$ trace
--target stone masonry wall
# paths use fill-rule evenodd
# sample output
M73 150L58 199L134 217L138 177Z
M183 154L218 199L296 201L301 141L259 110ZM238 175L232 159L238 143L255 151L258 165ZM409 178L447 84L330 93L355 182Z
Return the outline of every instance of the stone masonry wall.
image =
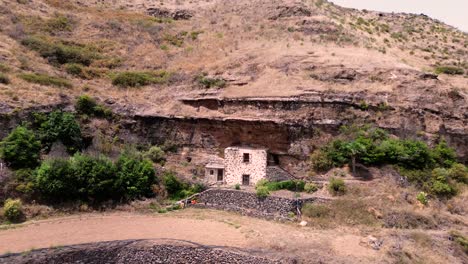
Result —
M245 215L263 218L268 218L283 219L288 218L289 212L297 212L297 204L301 208L304 203L309 202L323 202L325 201L318 198L298 198L300 199L271 196L264 198L258 198L255 193L240 190L214 189L210 189L199 194L197 206L200 207L205 207L230 211L238 212Z
M237 147L231 147L225 149L225 170L226 184L231 185L242 184L242 175L250 175L250 185L254 185L261 179L266 178L267 155L267 151L264 149L260 149ZM243 162L243 156L244 152L250 154L250 162L247 163Z

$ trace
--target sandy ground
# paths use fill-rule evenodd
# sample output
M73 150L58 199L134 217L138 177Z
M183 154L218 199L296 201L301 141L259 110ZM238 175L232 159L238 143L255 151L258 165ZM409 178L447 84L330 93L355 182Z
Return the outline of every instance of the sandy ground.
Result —
M246 217L231 213L212 210L188 209L181 211L164 214L147 215L126 213L90 214L28 222L15 228L0 230L0 254L28 251L34 249L53 247L93 242L133 239L172 239L183 240L213 246L226 246L260 251L276 257L282 257L286 256L306 258L320 254L327 260L327 256L331 256L335 259L354 259L361 263L370 263L382 261L382 256L378 252L367 247L361 243L364 234L356 233L351 230L344 233L340 230L318 230L311 228L301 228L295 223L281 223Z

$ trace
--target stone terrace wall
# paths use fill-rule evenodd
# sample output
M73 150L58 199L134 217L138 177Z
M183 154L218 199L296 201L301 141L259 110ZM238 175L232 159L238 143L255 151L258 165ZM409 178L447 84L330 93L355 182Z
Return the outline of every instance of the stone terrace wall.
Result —
M214 189L210 189L199 194L197 207L205 207L237 212L245 215L264 218L275 219L287 219L290 212L296 212L298 204L300 209L305 202L325 202L325 200L318 198L298 198L300 199L271 196L264 198L258 198L255 193L239 190Z

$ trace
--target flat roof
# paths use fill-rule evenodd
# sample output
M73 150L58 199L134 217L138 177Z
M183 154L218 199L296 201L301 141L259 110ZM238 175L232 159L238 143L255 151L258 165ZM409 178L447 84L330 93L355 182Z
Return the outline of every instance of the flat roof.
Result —
M204 167L209 168L220 169L224 169L224 164L210 163L209 163Z

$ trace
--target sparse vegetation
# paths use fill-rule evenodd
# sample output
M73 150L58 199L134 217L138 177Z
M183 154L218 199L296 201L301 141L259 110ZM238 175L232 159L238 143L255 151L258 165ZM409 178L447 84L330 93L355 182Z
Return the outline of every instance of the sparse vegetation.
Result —
M10 80L7 75L4 74L0 72L0 84L9 84L10 82Z
M140 87L152 84L164 84L168 82L170 77L170 73L166 71L157 71L153 72L121 72L116 74L112 79L112 84L117 86L124 87Z
M104 106L97 103L95 99L87 95L82 95L77 98L76 104L75 102L75 108L78 114L82 115L86 115L92 117L103 117L108 118L112 117L112 111L108 108Z
M196 78L198 83L203 87L208 89L209 88L224 88L226 85L226 81L223 79L219 78L215 78L209 77L203 74L201 75L200 75Z
M304 181L298 180L293 180L279 181L277 182L273 181L271 182L265 179L262 179L258 181L256 185L256 189L257 189L261 187L266 187L269 191L288 190L293 191L297 191L301 192L304 191L305 185L306 185Z
M58 77L50 76L45 74L29 73L24 73L17 76L24 80L28 82L47 86L53 86L61 88L72 88L72 86L71 82L66 79Z
M199 184L191 184L184 182L180 181L173 172L166 172L163 176L163 184L170 198L174 200L179 200L190 196L196 193L198 193L206 189L205 185Z
M426 205L428 204L428 200L427 193L423 192L419 192L416 197L416 198L421 204Z
M102 57L94 48L84 45L68 42L57 42L38 37L26 37L20 42L25 46L32 50L38 52L43 58L47 59L50 63L57 64L61 64L74 63L89 66L93 61Z
M439 74L444 73L442 74L455 75L460 75L464 74L464 70L461 68L453 66L439 66L435 68L435 73Z
M308 193L312 193L317 191L318 189L318 188L317 184L313 183L306 183L304 187L304 191Z

